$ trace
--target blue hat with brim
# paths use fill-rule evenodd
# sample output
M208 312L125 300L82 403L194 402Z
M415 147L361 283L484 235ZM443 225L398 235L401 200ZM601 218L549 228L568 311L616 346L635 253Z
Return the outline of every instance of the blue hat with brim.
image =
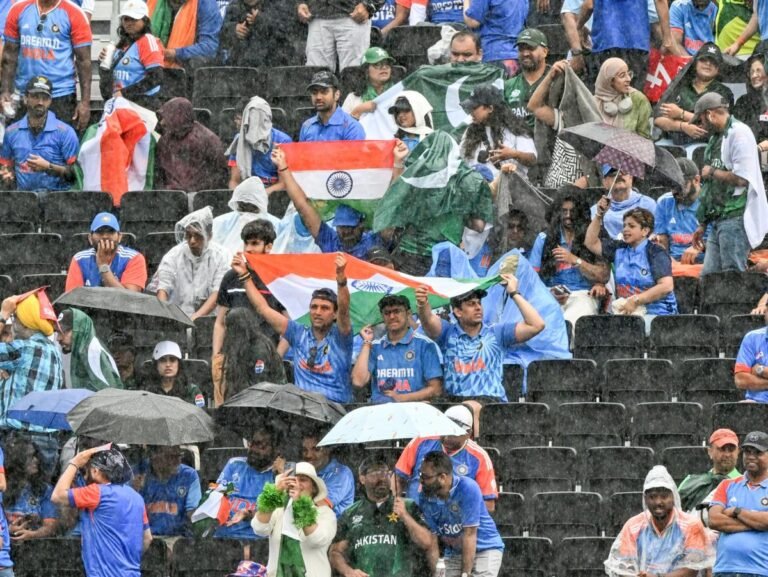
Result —
M344 226L349 226L353 227L358 225L364 220L364 215L351 207L343 204L337 207L333 221L333 227Z
M106 227L110 228L117 232L120 232L120 226L116 216L108 212L103 212L96 215L91 224L90 228L90 232L94 232L101 228Z

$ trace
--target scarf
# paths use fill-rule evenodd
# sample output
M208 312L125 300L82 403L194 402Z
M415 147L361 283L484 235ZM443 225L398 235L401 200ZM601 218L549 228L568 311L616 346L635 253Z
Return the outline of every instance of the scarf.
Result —
M612 85L612 81L621 70L628 66L621 58L609 58L602 65L595 83L595 99L599 110L604 122L611 125L620 127L624 127L624 119L622 114L618 114L613 117L607 116L604 112L604 105L609 102L613 102L617 104L627 96L629 96L637 90L631 87L629 95L625 95L615 90Z
M186 0L177 13L174 19L169 0L148 0L147 4L151 19L151 24L153 32L166 48L173 49L191 46L195 41L197 25L198 0ZM181 68L180 64L167 61L163 62L165 68Z
M95 328L90 317L78 309L72 308L73 318L72 351L70 365L70 373L71 387L98 391L109 387L124 388L117 367L113 358L96 334Z

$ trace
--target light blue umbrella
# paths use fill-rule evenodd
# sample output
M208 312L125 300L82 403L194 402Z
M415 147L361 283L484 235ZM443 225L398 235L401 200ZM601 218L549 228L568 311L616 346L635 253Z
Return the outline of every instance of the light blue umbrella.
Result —
M434 406L421 402L398 403L394 402L362 407L354 410L342 417L317 445L322 446L340 444L350 444L430 436L463 435L467 432Z
M65 430L69 431L71 428L66 418L67 413L85 398L92 396L95 392L85 389L63 389L59 390L30 392L11 406L7 414L7 418L51 429Z

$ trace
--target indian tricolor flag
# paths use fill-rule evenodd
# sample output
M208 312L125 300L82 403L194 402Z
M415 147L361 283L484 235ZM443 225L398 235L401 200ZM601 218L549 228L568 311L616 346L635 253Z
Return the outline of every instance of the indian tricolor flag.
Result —
M423 285L429 286L430 302L433 307L445 306L453 296L457 296L475 288L485 288L499 281L498 277L467 280L431 277L416 277L404 274L360 260L346 254L347 263L346 272L351 299L350 311L354 330L358 332L364 325L379 323L381 319L378 307L379 300L387 295L402 295L409 299L412 310L416 310L414 288ZM309 306L312 292L320 288L329 288L337 292L335 259L336 253L316 254L280 254L258 255L245 253L250 267L256 271L269 290L285 307L291 319L309 325Z
M157 123L156 114L121 97L117 97L106 101L104 112L98 124L90 126L84 136L78 159L82 172L82 189L106 191L112 195L114 205L119 207L122 195L129 190L143 190L152 186L152 181L155 140L152 133Z
M367 215L366 222L370 225L375 204L385 193L390 183L394 161L393 151L395 140L367 140L363 141L336 141L289 143L279 145L286 155L286 159L296 180L325 220L331 217L339 203L346 204Z

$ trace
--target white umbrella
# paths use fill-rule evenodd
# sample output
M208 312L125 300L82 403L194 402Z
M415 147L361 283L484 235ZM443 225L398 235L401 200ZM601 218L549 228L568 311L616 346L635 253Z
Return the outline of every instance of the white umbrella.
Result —
M464 435L466 431L446 416L439 410L431 405L419 402L401 403L394 402L358 408L343 416L339 422L327 433L317 446L361 443L399 439L408 439L427 436Z

